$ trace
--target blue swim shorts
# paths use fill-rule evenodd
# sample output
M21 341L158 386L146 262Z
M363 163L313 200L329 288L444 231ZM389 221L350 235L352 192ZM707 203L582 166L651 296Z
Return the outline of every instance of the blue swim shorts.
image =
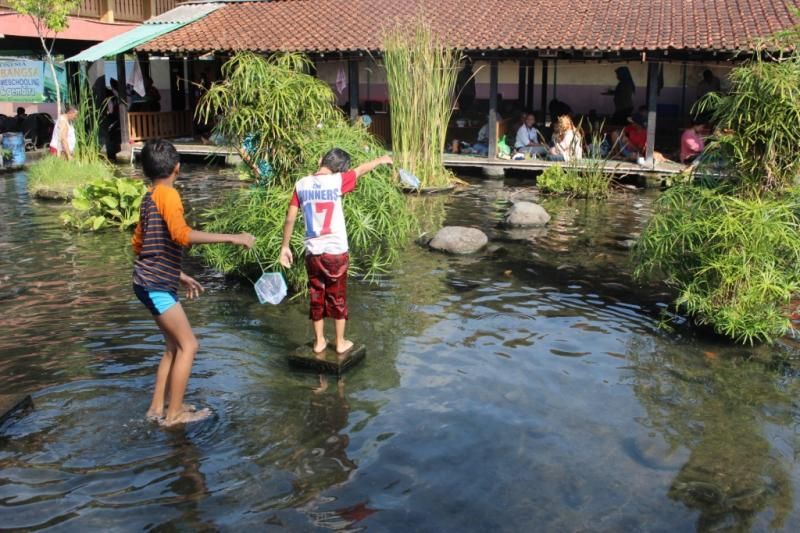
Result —
M153 316L160 316L168 310L178 302L178 297L176 293L172 292L151 290L133 283L133 290L138 299L146 306Z

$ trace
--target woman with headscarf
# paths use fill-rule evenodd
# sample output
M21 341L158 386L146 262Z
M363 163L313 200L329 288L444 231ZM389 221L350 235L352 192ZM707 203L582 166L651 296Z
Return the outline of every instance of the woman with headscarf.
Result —
M633 98L636 88L629 68L625 66L620 66L615 71L618 83L613 91L609 91L603 94L613 96L615 112L612 118L612 122L618 125L627 123L628 118L632 115L634 108Z

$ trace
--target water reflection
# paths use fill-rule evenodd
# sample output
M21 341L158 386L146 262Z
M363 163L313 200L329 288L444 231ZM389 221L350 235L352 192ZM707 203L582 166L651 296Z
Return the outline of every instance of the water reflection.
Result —
M772 428L793 427L797 416L793 399L798 391L797 384L791 381L781 386L772 372L766 371L763 363L721 356L717 351L679 355L666 350L658 350L646 355L645 346L634 345L628 355L633 364L634 390L648 412L647 426L662 435L671 448L686 447L690 452L670 485L668 496L699 512L696 525L698 531L738 530L745 531L758 527L782 528L793 510L795 497L790 471L794 458L770 442ZM764 517L765 510L771 517L767 523Z

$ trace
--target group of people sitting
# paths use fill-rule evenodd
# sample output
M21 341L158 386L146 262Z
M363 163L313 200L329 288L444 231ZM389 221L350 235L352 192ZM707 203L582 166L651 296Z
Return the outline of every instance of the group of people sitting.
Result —
M514 159L523 159L528 157L567 162L583 158L583 137L569 114L559 115L553 125L553 134L549 143L541 132L536 126L536 117L534 113L528 111L524 116L522 125L517 129L514 145L515 152Z
M498 139L498 154L517 160L534 159L568 162L582 159L587 150L596 157L621 160L645 164L647 141L647 109L641 107L629 117L625 126L610 131L600 139L589 140L582 130L583 123L576 124L569 112L561 114L552 113L556 117L552 124L552 129L538 127L536 114L529 111L522 113L518 127L512 128L513 144L510 133L505 139ZM691 126L682 133L680 144L680 151L674 155L681 163L690 164L698 158L705 148L705 138L710 132L707 120L695 117ZM464 152L484 156L488 155L488 140L489 126L487 122L478 133L477 140ZM668 160L661 152L653 151L656 163ZM498 122L503 120L498 115Z

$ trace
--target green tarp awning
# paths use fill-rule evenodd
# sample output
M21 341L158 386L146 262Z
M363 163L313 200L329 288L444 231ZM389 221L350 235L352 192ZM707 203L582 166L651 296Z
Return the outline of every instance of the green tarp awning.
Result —
M72 57L65 59L69 62L93 62L104 58L116 56L118 54L127 52L140 45L153 39L186 25L189 21L185 22L181 22L154 24L143 24L129 31L116 36L106 41L97 44Z

